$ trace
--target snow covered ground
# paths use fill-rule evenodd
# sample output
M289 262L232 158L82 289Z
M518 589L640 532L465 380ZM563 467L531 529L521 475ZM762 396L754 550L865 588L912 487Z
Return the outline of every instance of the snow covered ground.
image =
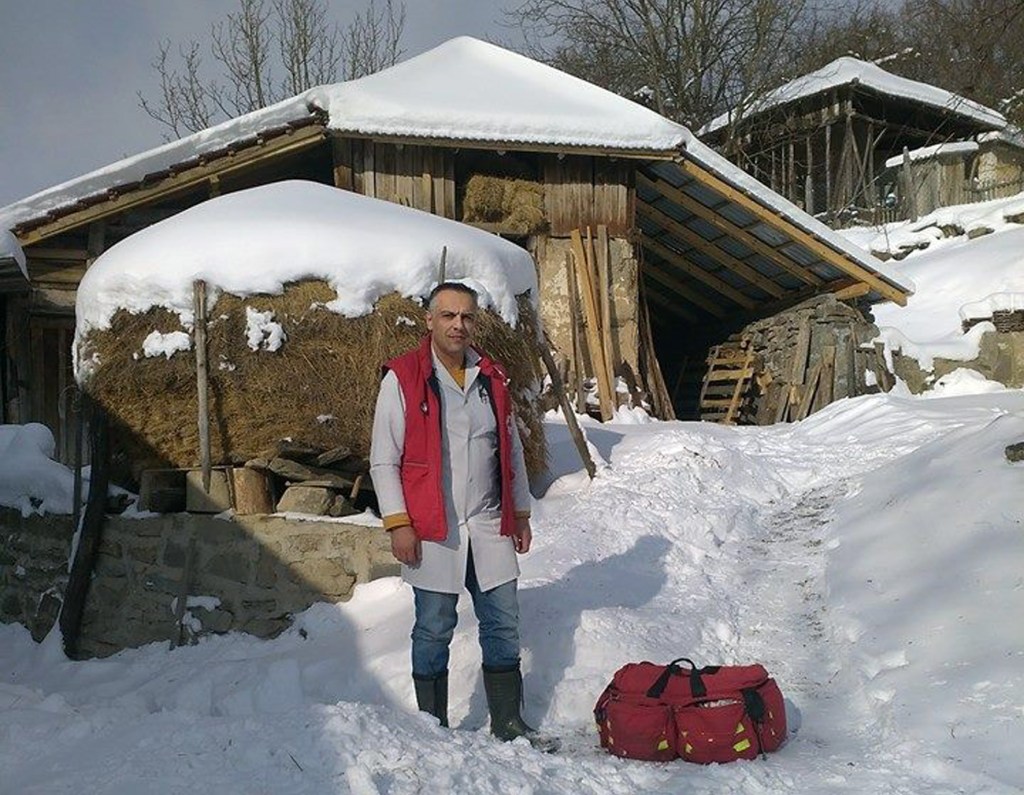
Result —
M798 424L740 429L703 424L622 422L586 428L604 464L592 485L579 469L563 423L550 419L554 479L535 505L536 546L524 562L521 601L528 716L566 738L564 753L545 757L524 744L500 744L488 737L473 614L465 603L453 648L451 732L416 713L407 664L412 595L397 578L360 585L352 602L311 607L286 634L271 642L230 634L171 652L162 643L89 663L65 660L54 635L38 646L20 625L0 626L0 792L7 793L561 793L963 793L1011 793L1024 786L1024 764L1017 743L1024 724L1024 602L1023 465L1006 462L1003 446L1024 439L1024 392L1016 390L927 400L879 395L842 401ZM761 661L775 674L786 696L792 737L780 752L766 759L713 767L635 762L609 757L598 748L590 709L613 670L631 659L666 661L683 654L703 664Z

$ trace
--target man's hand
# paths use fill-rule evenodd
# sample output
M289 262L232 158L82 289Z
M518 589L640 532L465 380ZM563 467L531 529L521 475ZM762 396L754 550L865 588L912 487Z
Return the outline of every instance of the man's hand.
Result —
M411 525L402 525L390 531L392 551L395 558L407 565L417 565L421 558L421 543Z
M516 552L520 554L524 554L528 552L531 546L532 540L532 532L529 518L516 518L515 523L514 534L513 538Z

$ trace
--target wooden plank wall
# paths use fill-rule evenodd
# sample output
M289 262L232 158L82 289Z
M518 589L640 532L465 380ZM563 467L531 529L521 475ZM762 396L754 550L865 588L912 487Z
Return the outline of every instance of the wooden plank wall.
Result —
M335 185L371 197L382 199L454 219L456 210L453 151L444 148L374 142L362 139L337 139L333 148Z
M625 237L633 227L634 207L633 176L635 172L635 164L625 161L587 156L566 156L560 159L553 155L544 157L545 208L551 236L566 237L572 230L606 224L611 237Z
M457 220L455 165L458 152L447 148L376 142L363 139L338 139L333 144L335 181L336 186ZM549 223L549 235L565 238L574 229L605 224L611 237L625 237L633 227L634 205L633 176L635 172L635 161L578 155L537 154L542 160L543 180L545 184L545 210Z

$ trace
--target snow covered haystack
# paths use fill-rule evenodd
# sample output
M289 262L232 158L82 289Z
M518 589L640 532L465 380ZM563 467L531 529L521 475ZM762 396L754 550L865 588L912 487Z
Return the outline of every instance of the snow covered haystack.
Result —
M213 464L243 463L283 438L331 449L343 445L359 456L367 456L373 409L383 361L416 345L426 331L422 299L438 281L440 256L445 249L445 279L464 282L478 291L483 312L478 327L477 342L508 366L531 472L542 470L546 455L539 414L532 401L537 380L537 285L533 260L526 251L493 235L436 216L312 182L288 181L237 192L210 200L133 235L108 250L91 266L78 291L75 349L76 376L84 389L108 411L115 436L114 477L134 482L144 468L193 467L199 463L197 378L192 284L201 279L207 284L210 438Z

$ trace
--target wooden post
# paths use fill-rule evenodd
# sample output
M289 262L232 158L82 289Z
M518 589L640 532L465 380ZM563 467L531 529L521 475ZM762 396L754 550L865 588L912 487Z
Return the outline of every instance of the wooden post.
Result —
M832 125L830 120L825 129L825 178L826 182L825 187L825 210L828 215L828 221L831 222L833 210L832 189L832 166L831 143L831 133Z
M550 377L552 385L566 421L568 429L590 479L594 479L596 472L596 467L590 455L586 440L570 405L559 373L550 351L548 342L546 338L540 345L540 353Z
M918 221L916 194L913 177L913 171L908 147L904 145L903 152L903 156L902 173L906 198L906 208L910 221Z
M76 414L74 448L74 462L73 501L72 526L78 531L81 516L82 498L82 472L84 447L83 440L85 419L83 393L76 388L72 401L77 405Z
M592 369L598 381L598 394L602 421L610 420L614 412L614 405L612 401L612 386L608 380L606 368L602 364L603 357L601 337L599 331L599 311L596 305L592 281L592 271L586 256L582 238L579 229L574 229L571 234L572 248L573 254L576 258L576 271L580 281L579 288L582 295L587 321L587 336L592 358Z
M72 659L78 659L81 623L94 565L101 539L106 510L110 458L107 414L90 400L90 413L91 470L88 499L64 595L59 621L65 654Z
M804 191L804 199L805 205L804 210L810 215L814 215L815 210L815 206L813 191L813 156L811 135L806 136L806 169Z
M191 583L196 551L196 540L193 532L189 537L185 559L176 595L175 608L175 629L170 642L171 650L182 644L184 637L184 617L187 607L187 601L188 595L191 590Z
M194 285L194 337L197 379L198 415L198 429L203 488L206 493L210 493L211 465L208 395L207 328L206 283L202 280L195 280Z
M445 282L446 278L446 263L447 247L443 245L439 265L439 284Z

